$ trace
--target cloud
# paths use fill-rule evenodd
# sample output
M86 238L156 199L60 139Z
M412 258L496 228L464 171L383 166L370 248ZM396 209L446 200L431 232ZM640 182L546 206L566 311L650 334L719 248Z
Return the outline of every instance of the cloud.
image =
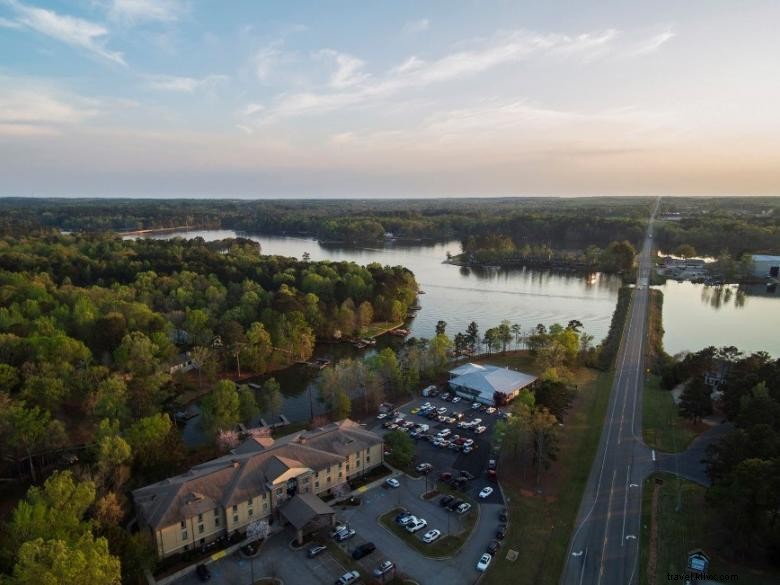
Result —
M274 43L260 49L256 52L253 60L253 64L256 75L259 80L263 81L267 80L272 72L280 62L283 55L281 50L278 47L278 43Z
M186 9L185 5L177 0L111 0L107 7L108 13L110 18L131 24L151 21L168 22L177 21Z
M108 34L108 30L100 24L83 19L60 14L51 10L29 6L16 0L1 0L7 5L13 9L16 14L15 23L51 38L72 46L80 48L113 62L124 65L126 64L121 53L108 50L105 46Z
M341 89L355 86L368 80L369 75L361 72L365 64L364 61L348 54L339 52L331 49L322 49L317 54L318 57L327 59L333 61L335 65L335 69L330 78L329 85L334 88Z
M328 49L321 51L317 54L335 59L337 67L329 82L330 92L283 93L265 112L265 122L302 115L319 114L388 98L410 89L418 90L434 84L466 79L495 68L524 61L535 55L547 55L562 58L576 58L589 59L609 51L618 34L612 29L573 36L558 34L543 34L522 30L496 34L492 38L473 41L471 48L458 50L432 61L425 61L413 55L377 79L362 71L365 63L358 58Z
M200 78L160 75L150 77L149 85L153 90L186 93L192 93L200 89L208 87L212 87L216 84L226 80L228 77L221 75L211 75Z
M406 34L414 34L424 32L430 29L430 22L426 17L421 19L406 22L401 30Z
M77 126L99 114L99 105L97 101L62 94L50 88L37 86L19 87L19 80L0 77L0 87L7 88L0 90L0 135L12 135L16 136L58 133L62 128Z
M0 28L15 29L19 29L23 27L20 24L11 20L5 19L7 18L0 17Z
M634 50L630 51L628 55L631 56L640 56L652 53L658 50L662 46L676 36L676 33L671 26L667 28L667 29L639 43Z

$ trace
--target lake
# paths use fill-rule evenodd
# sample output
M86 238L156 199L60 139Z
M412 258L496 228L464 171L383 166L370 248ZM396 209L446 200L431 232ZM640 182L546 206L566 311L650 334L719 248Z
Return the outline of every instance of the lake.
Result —
M418 337L433 337L438 320L447 322L447 334L451 337L464 330L471 321L476 321L481 333L505 319L520 324L525 331L539 324L566 323L574 318L581 322L597 343L607 334L621 282L618 277L602 274L580 275L528 269L470 269L445 263L447 253L460 253L460 243L456 241L427 245L423 244L413 245L390 242L381 247L370 247L321 244L313 239L242 234L229 230L194 230L184 233L147 234L158 239L203 237L206 241L243 236L260 243L263 254L287 256L300 258L308 251L311 260L352 261L363 265L376 262L386 265L402 265L413 271L420 287L426 293L418 296L421 309L410 323L411 334ZM274 373L285 396L283 412L292 421L307 420L312 412L316 415L323 412L323 406L318 402L315 384L318 371L298 365ZM355 350L347 344L318 344L314 355L334 360L355 355ZM186 444L200 443L199 416L187 422L184 433ZM400 345L403 340L390 336L381 336L375 348Z
M673 355L683 351L697 351L708 346L735 346L745 353L765 351L774 357L780 357L780 286L770 291L763 285L728 285L716 287L693 283L668 280L664 285L655 287L664 293L663 311L664 345L666 352Z

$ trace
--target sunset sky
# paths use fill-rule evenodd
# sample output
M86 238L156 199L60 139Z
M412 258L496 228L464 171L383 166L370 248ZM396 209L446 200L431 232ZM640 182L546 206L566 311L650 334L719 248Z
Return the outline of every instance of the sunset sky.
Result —
M286 197L386 197L534 195L780 194L780 2L747 0L651 1L438 1L353 2L128 0L0 0L0 195Z

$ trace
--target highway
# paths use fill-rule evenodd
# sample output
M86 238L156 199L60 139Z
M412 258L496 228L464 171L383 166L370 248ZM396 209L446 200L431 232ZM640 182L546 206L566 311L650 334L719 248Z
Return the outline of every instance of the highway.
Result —
M581 503L561 581L562 585L628 585L639 582L639 544L643 480L654 470L653 453L642 442L642 396L645 369L644 360L647 322L648 286L651 267L652 234L653 222L658 206L657 202L650 219L644 243L638 258L638 275L620 345L616 358L614 380L599 445Z

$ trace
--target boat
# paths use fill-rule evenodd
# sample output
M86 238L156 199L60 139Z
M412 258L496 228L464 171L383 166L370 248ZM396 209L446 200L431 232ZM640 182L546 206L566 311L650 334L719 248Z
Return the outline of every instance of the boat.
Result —
M425 294L427 293L423 290L418 290L417 293L419 295Z
M401 337L405 337L405 336L409 335L409 331L405 329L399 328L389 331L390 334Z
M408 308L409 311L418 311L422 309L423 308L419 305L415 305Z

